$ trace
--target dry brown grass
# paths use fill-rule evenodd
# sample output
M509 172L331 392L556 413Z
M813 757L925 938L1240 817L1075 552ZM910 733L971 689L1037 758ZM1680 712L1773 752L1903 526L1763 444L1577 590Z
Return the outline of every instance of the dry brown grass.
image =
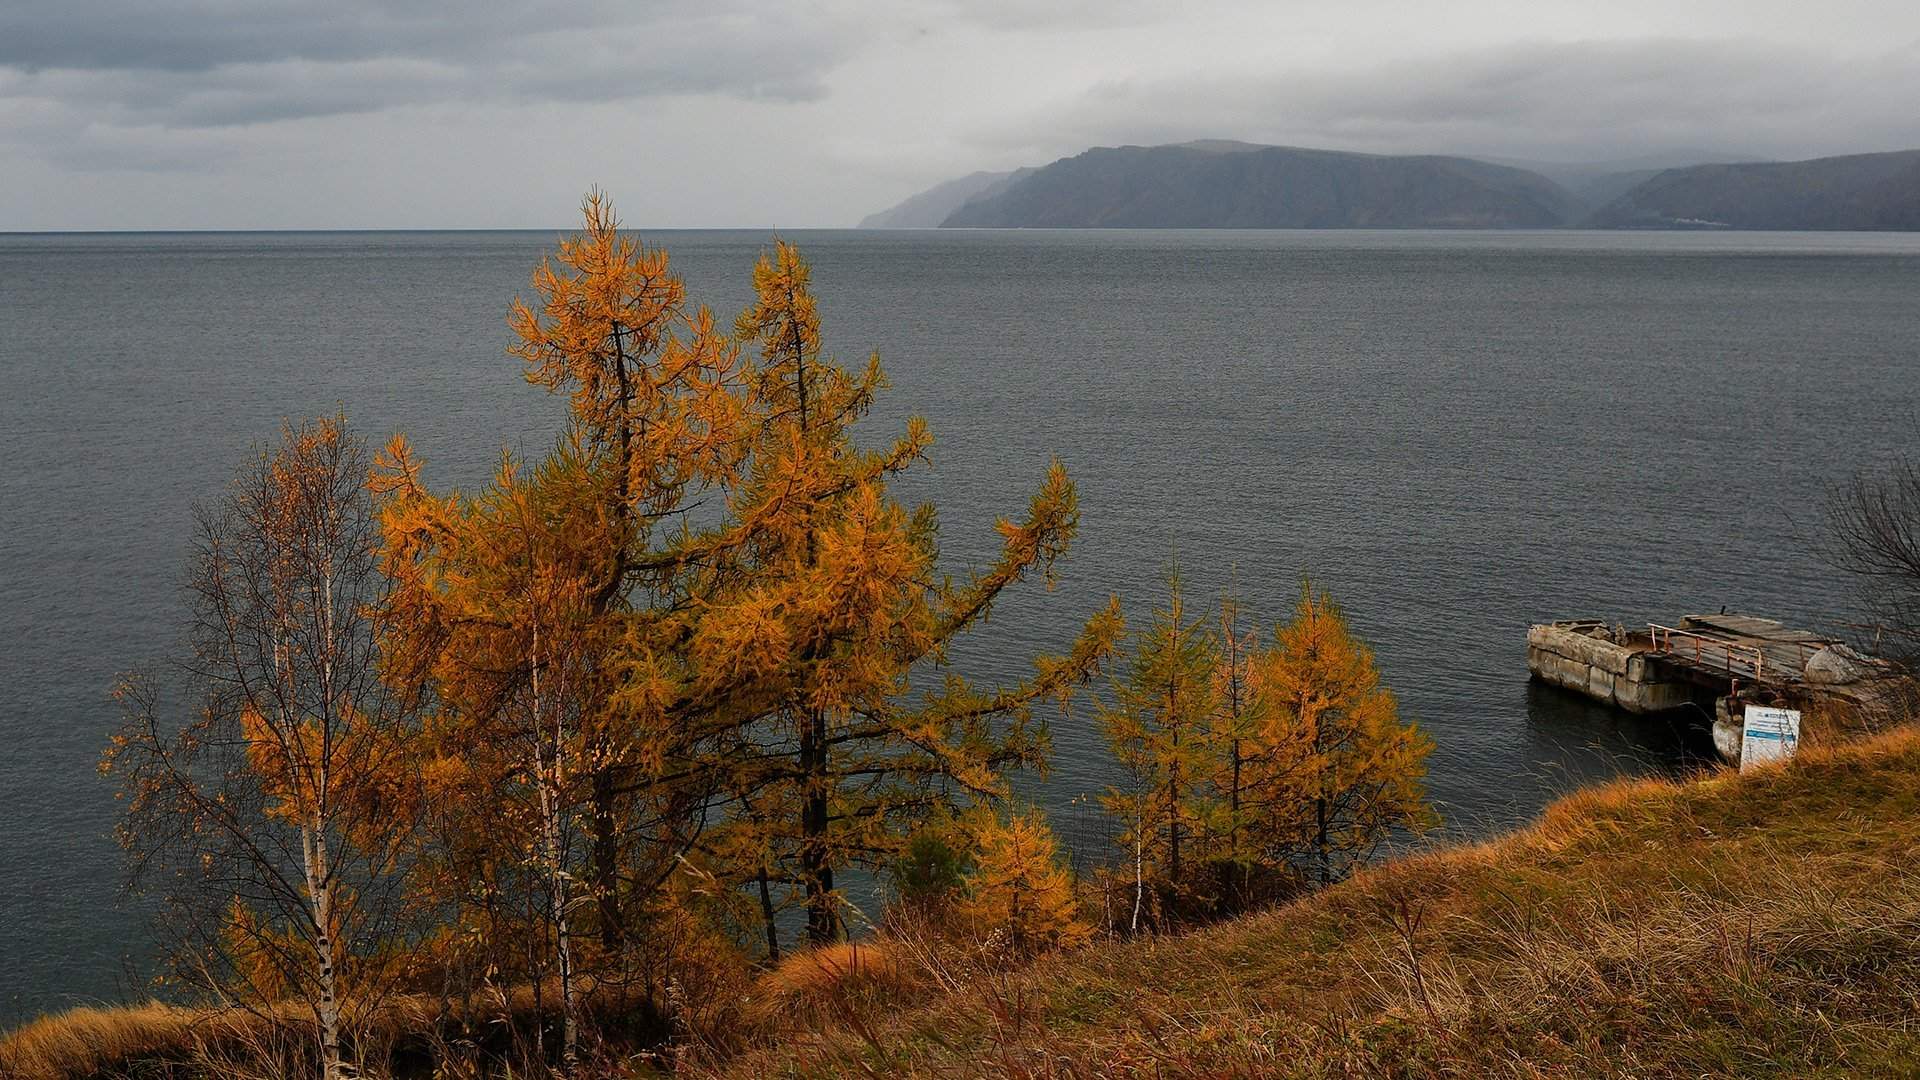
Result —
M699 1033L711 1044L707 1049L722 1053L753 1033L783 1030L798 1022L824 1022L868 998L897 998L913 993L920 983L911 964L903 961L898 942L885 940L831 945L788 955L778 966L760 975L743 994L737 1009L714 1018L714 1029Z
M899 966L892 951L885 942L844 942L791 955L760 979L757 988L762 995L776 1002L786 1001L796 997L829 994L860 980L886 980L898 974Z
M266 1046L274 1039L266 1019L238 1010L196 1009L150 1001L141 1005L116 1007L82 1007L36 1019L0 1038L0 1076L12 1080L73 1080L93 1077L166 1076L198 1069L203 1071L247 1057L271 1058Z
M0 1036L0 1080L79 1080L83 1078L159 1080L274 1080L312 1073L312 1016L289 1004L260 1013L234 1008L196 1008L151 1001L131 1006L76 1008L36 1019ZM358 1033L358 1052L369 1078L392 1075L396 1058L406 1064L398 1071L439 1077L520 1075L539 1068L527 1059L535 1027L557 1025L558 984L536 991L530 986L498 988L461 1003L422 996L400 998L388 1003ZM587 981L582 986L593 1014L632 1027L631 1013L644 1005L644 997Z
M1920 1076L1920 734L1909 728L1857 744L1810 748L1789 768L1741 777L1723 772L1693 782L1623 781L1578 793L1550 808L1535 825L1492 842L1433 852L1381 866L1328 891L1265 914L1184 936L1098 946L1011 974L967 973L920 1008L865 1008L763 1034L759 1048L710 1069L735 1076L1305 1077Z

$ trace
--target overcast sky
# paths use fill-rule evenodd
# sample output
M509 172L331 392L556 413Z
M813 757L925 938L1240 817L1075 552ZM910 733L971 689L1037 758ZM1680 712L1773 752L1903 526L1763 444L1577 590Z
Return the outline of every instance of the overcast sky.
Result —
M1446 152L1575 162L1691 150L1786 158L1920 146L1920 3L1915 0L1152 0L832 0L754 5L741 0L0 0L0 229L119 227L544 227L567 223L587 185L608 187L630 225L651 226L842 226L931 184L969 171L1043 163L1090 146L1224 138L1382 152Z

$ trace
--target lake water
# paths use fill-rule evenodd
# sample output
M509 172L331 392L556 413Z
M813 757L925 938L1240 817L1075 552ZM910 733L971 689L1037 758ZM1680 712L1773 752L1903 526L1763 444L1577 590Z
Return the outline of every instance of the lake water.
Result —
M1530 621L1588 615L1634 623L1726 606L1824 627L1846 618L1845 596L1807 549L1826 485L1914 447L1920 388L1920 235L1157 231L1153 232L806 232L791 234L814 261L829 345L845 360L879 349L894 383L867 426L874 439L919 412L933 427L936 461L899 491L938 502L951 566L977 565L992 552L994 515L1019 512L1054 454L1081 485L1083 531L1056 590L1026 589L996 611L993 640L961 651L969 671L1009 676L1035 651L1065 645L1077 623L1114 591L1143 616L1175 559L1197 603L1231 582L1263 623L1286 616L1305 573L1340 597L1403 706L1435 739L1430 787L1455 836L1523 820L1560 790L1613 771L1673 768L1680 736L1671 721L1633 722L1527 682L1523 632ZM364 435L409 432L438 484L479 481L504 443L538 453L557 429L561 403L524 384L505 347L504 309L555 233L0 235L0 1020L121 993L140 976L141 928L115 896L123 865L109 834L116 804L93 768L114 717L105 697L114 673L178 654L183 612L178 590L193 501L213 496L253 444L275 437L280 420L344 408ZM1055 772L1024 790L1047 804L1081 857L1095 858L1105 829L1083 799L1110 779L1104 748L1084 711L1055 721ZM729 320L745 300L761 233L657 233L696 296Z

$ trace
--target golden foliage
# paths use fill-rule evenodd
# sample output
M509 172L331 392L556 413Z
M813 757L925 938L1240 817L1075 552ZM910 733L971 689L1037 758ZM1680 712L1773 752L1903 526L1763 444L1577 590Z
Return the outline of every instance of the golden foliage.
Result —
M917 825L959 803L1003 794L1008 770L1043 766L1047 741L1035 705L1061 701L1096 672L1120 632L1116 605L1096 615L1066 655L1037 657L1032 678L991 690L978 689L944 664L951 642L981 626L1000 592L1036 573L1047 580L1078 525L1077 495L1063 468L1054 462L1022 521L1000 520L1001 555L987 571L956 582L937 573L937 526L931 506L910 510L888 497L888 479L924 459L931 437L916 418L890 446L867 452L854 444L852 428L886 383L875 355L855 374L825 355L808 265L792 245L779 241L755 268L756 299L736 322L736 337L757 354L745 373L758 426L746 480L729 500L730 526L702 550L733 555L730 572L705 572L701 617L690 635L689 666L698 680L696 697L729 697L735 729L726 740L726 787L737 799L713 846L744 854L744 878L780 887L763 895L763 921L796 899L807 906L812 940L822 944L841 933L834 871L849 864L877 870L892 863Z
M509 350L525 362L528 382L570 394L572 417L592 446L614 450L616 475L628 507L645 518L670 512L690 485L730 480L744 453L740 428L745 404L733 385L738 359L734 342L715 328L709 311L687 308L685 285L670 272L668 255L621 233L611 201L595 190L583 202L584 231L561 241L556 257L541 261L531 281L541 300L538 308L516 299L508 320L517 340Z
M1272 646L1253 661L1251 679L1261 719L1248 751L1244 780L1254 814L1253 825L1268 859L1311 870L1323 883L1345 876L1395 829L1419 832L1436 822L1422 784L1431 741L1412 724L1400 722L1395 695L1381 683L1371 651L1353 636L1343 614L1331 597L1304 584L1294 619L1277 628Z
M1110 788L1101 801L1125 828L1117 840L1130 857L1143 861L1176 889L1187 886L1183 855L1189 868L1203 856L1214 793L1210 786L1217 773L1221 748L1214 723L1220 697L1215 673L1219 663L1217 639L1203 617L1189 618L1177 573L1169 573L1167 601L1136 634L1131 659L1123 677L1113 680L1113 705L1102 709L1101 716L1110 747L1132 783Z
M889 866L919 824L1004 798L1011 771L1046 766L1046 707L1060 708L1102 668L1124 629L1114 600L1060 654L1035 656L1028 677L978 687L950 665L952 643L982 629L1002 591L1033 578L1048 586L1079 525L1078 495L1062 464L1051 462L1023 514L996 521L1000 552L975 574L942 573L935 508L905 506L888 492L892 478L926 461L933 439L917 417L879 447L860 446L853 430L886 385L877 355L851 371L827 355L809 267L793 245L777 241L754 267L755 298L727 332L691 301L665 254L622 232L608 200L596 191L582 205L583 227L540 264L507 318L526 380L568 400L568 421L549 451L526 464L505 452L490 480L469 491L438 489L403 434L327 493L367 500L372 522L360 552L381 588L354 610L374 623L358 662L379 678L371 699L331 694L324 720L263 700L232 711L261 819L376 854L404 904L340 969L354 975L375 963L466 1001L557 981L565 1003L564 1069L574 1066L576 990L637 985L661 1001L703 979L719 984L759 930L775 954L780 911L804 903L816 943L841 935L838 870ZM1023 942L1073 938L1049 836L1024 817L990 835L996 877L979 890L981 916L1010 896L998 920ZM268 969L298 934L251 909L215 912L224 964L264 987L287 989L302 976ZM268 539L313 521L312 476L270 460L248 529ZM323 423L288 433L294 459L347 446L343 428ZM327 893L349 907L357 898L341 874L325 870ZM268 580L297 579L301 557L264 563ZM112 763L139 758L138 731L116 740ZM133 800L158 815L172 805L149 790ZM337 920L321 915L308 924L323 939ZM403 704L405 726L373 705Z
M1057 841L1040 811L1030 809L978 816L971 830L973 864L965 879L965 891L955 913L961 925L975 933L1001 939L1014 954L1025 955L1083 943L1092 937L1092 928L1081 919L1071 873L1061 864Z

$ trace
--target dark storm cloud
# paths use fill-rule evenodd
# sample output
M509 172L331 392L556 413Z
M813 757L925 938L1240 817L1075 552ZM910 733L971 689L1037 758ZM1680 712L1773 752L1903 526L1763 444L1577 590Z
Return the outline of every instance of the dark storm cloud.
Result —
M610 44L633 47L629 60L638 70L712 43L712 30L726 29L741 37L790 33L806 24L833 22L808 4L759 7L752 4L690 0L547 0L460 2L453 0L329 0L323 3L264 0L77 0L12 4L0 10L0 64L32 71L51 68L203 71L227 65L294 60L337 62L403 57L454 63L498 55L526 42L562 39L589 53ZM818 34L791 38L794 63L809 67L808 47L820 45Z
M499 10L471 10L470 17L448 18L461 12L462 5L355 3L116 2L112 0L79 0L65 3L21 3L0 12L0 63L32 71L53 68L201 71L224 65L292 59L349 60L422 51L441 54L491 40L532 22L515 16L516 10L542 8L566 17L572 5L502 5Z
M753 99L810 100L823 93L821 76L845 58L847 36L834 18L800 4L762 10L742 0L534 3L375 2L307 3L186 2L120 3L81 0L71 3L23 3L0 8L0 68L14 77L0 80L0 98L70 106L98 124L192 127L240 125L450 101L510 103L624 100L664 94L721 94Z
M1387 152L1462 152L1551 155L1566 160L1639 154L1669 148L1716 148L1783 157L1920 146L1920 122L1910 105L1920 98L1920 44L1908 43L1862 58L1754 41L1663 39L1578 42L1523 42L1394 64L1195 75L1147 81L1108 81L1044 120L1051 129L1072 132L1069 142L1169 141L1209 134Z

